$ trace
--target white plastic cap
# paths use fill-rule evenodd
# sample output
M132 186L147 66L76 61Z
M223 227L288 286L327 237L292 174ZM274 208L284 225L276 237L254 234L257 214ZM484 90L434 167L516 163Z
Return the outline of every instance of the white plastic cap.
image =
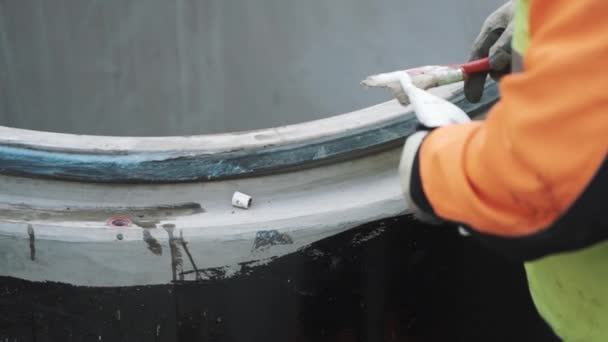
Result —
M237 191L233 194L232 201L232 205L240 208L247 209L251 206L252 202L252 197L246 194Z

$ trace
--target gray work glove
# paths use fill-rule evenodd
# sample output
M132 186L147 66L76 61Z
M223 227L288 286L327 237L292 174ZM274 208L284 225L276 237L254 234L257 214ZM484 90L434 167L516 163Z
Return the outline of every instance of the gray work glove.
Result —
M473 44L471 55L469 60L472 61L489 56L491 69L490 75L493 79L498 80L502 76L510 72L511 66L511 42L513 31L513 18L514 6L512 1L508 1L489 16L485 21L479 34ZM471 74L465 81L464 92L467 100L474 103L479 102L482 96L488 72Z

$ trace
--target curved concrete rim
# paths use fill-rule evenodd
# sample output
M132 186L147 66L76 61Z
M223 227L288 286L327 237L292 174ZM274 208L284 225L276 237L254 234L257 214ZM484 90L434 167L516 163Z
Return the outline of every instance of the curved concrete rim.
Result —
M324 163L351 159L369 153L393 147L416 129L417 122L410 107L402 107L395 100L349 113L304 123L260 130L208 135L163 137L130 137L92 136L34 131L0 126L0 174L99 183L172 183L249 177L315 166ZM464 99L461 83L432 90L438 95L451 101L472 116L485 111L498 100L498 90L495 83L489 82L481 103L471 104Z
M132 152L128 149L107 151L91 150L91 137L60 135L69 140L32 143L34 137L53 137L51 133L29 132L30 139L17 144L17 137L11 137L13 144L0 143L0 271L1 275L36 281L52 281L85 286L124 286L165 284L177 281L197 281L201 279L222 279L244 274L251 269L328 237L369 222L409 213L409 203L404 200L397 171L403 138L415 130L417 123L409 108L401 108L395 102L375 106L377 116L351 130L340 130L339 120L374 114L366 110L332 118L335 126L309 133L317 138L295 142L289 139L277 140L277 146L260 146L255 149L207 154L169 150ZM497 97L496 86L489 86L486 99L479 104L470 104L462 99L461 84L436 90L439 95L449 98L473 116L485 113ZM231 197L236 190L254 197L252 208L246 210L233 207ZM170 180L212 176L218 181L198 183L166 182ZM154 156L170 155L195 156L150 161ZM352 243L373 238L382 228L370 235L354 237ZM115 182L130 176L133 184L98 184ZM313 129L318 121L292 127ZM85 181L73 183L61 180L68 177ZM121 138L122 142L144 140L139 138ZM138 184L150 180L167 184ZM257 177L251 176L263 172L273 173ZM241 179L221 180L232 175ZM114 225L116 219L128 224ZM248 136L262 131L242 133ZM317 162L327 162L319 168ZM227 163L231 168L221 169Z

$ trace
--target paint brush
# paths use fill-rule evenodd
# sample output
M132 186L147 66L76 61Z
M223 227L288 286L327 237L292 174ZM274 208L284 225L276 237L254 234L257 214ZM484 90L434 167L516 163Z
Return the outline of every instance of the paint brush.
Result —
M430 66L374 75L367 78L362 84L369 87L389 88L402 105L412 104L416 115L420 123L429 128L439 127L450 124L461 123L470 121L466 113L452 103L424 90L430 88L462 81L470 74L476 72L482 72L489 69L489 63L487 59L461 65L453 66Z
M490 67L489 58L482 59L458 65L450 65L446 66L440 65L432 65L386 73L378 74L370 76L360 83L367 87L378 87L390 89L393 94L402 105L407 105L411 102L403 90L399 81L399 75L404 72L409 75L413 84L418 88L424 90L465 80L470 74L489 71Z

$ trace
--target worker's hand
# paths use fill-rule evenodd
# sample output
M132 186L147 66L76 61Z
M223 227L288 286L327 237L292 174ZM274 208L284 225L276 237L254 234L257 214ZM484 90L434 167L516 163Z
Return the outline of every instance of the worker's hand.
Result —
M489 57L491 69L490 76L497 81L502 76L510 72L511 66L511 42L513 30L513 5L512 1L508 1L488 17L484 23L480 32L473 45L471 55L469 61L477 60L481 58ZM464 90L467 100L471 102L479 102L483 93L485 82L487 77L487 73L476 73L468 76L465 81Z

